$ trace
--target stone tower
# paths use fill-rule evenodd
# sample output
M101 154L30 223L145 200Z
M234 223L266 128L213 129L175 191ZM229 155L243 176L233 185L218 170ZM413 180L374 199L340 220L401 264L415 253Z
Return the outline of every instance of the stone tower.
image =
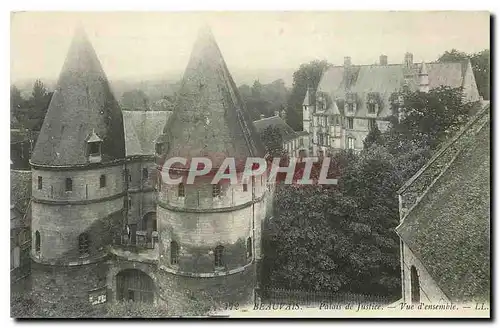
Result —
M82 29L77 29L71 44L31 159L33 188L32 209L32 227L33 291L39 294L38 298L50 303L61 305L88 303L88 292L98 288L105 288L107 246L111 243L113 231L118 231L123 216L124 198L126 191L123 175L125 163L125 147L122 114L118 104L111 92L106 75L91 44Z
M223 179L219 184L211 184L212 176L198 177L193 184L186 183L186 171L182 168L169 171L163 166L162 175L169 174L172 179L181 178L181 184L168 184L163 180L158 196L157 216L160 246L160 269L166 273L163 279L167 302L179 302L187 297L205 302L219 302L243 305L252 302L257 281L258 264L261 257L261 224L266 216L266 202L270 192L267 187L265 175L235 184ZM207 29L199 33L183 78L173 113L164 130L163 161L175 157L191 158L200 157L211 159L215 171L226 158L234 158L238 161L243 161L248 157L263 157L265 152L251 119L240 98L238 91L212 34Z

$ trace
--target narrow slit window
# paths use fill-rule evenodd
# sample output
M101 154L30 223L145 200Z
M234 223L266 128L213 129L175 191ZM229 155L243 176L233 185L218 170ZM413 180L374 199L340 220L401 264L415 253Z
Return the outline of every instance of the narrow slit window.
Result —
M247 258L251 258L253 253L252 250L252 242L251 237L248 237L247 242Z
M171 259L171 263L172 265L176 265L178 264L179 254L179 247L177 243L178 242L172 241L170 244Z
M66 178L65 183L65 190L68 191L72 191L73 187L72 180L71 178Z
M143 180L147 180L149 176L148 170L147 168L143 168L142 171L143 176Z
M35 251L38 255L40 253L41 245L41 239L39 231L36 231L35 234Z
M245 182L245 184L243 184L243 190L244 192L248 191L248 186Z
M102 188L106 187L106 177L105 175L101 175L100 178L100 188Z
M41 182L43 181L41 176L38 176L38 189L41 190L42 188L43 183Z

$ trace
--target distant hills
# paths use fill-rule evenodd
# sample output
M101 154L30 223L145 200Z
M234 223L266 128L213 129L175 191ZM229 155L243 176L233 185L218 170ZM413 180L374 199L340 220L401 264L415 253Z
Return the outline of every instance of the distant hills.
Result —
M112 90L119 102L122 103L124 93L137 90L141 90L147 97L150 102L153 103L165 98L171 98L179 87L183 72L181 71L170 71L165 73L142 78L140 77L109 79ZM230 70L237 86L252 86L257 79L263 85L269 84L269 88L276 80L283 80L284 86L280 81L280 88L278 98L286 98L285 86L288 90L292 85L294 69L251 69L242 68ZM21 92L21 96L25 99L30 98L35 79L24 79L13 82ZM41 79L48 91L53 91L57 83L57 79L47 79L41 78ZM274 103L283 103L284 99L265 99ZM276 97L274 94L268 97ZM271 106L273 111L275 106ZM267 111L271 111L270 107Z

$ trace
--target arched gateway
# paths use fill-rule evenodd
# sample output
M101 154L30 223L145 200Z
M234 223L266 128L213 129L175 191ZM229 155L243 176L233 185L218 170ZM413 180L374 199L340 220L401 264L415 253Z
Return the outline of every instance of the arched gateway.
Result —
M126 301L145 302L152 303L154 300L154 289L155 291L154 283L150 276L139 270L135 269L127 269L118 273L116 277L117 291L117 301Z

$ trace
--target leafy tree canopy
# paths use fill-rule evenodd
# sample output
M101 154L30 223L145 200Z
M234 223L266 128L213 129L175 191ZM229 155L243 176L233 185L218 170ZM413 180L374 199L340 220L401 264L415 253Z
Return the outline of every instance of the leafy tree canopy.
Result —
M309 63L301 65L298 70L293 73L293 83L292 90L287 103L287 122L294 130L299 131L303 130L302 123L302 104L308 87L312 87L315 91L323 74L331 65L327 60L314 60Z

